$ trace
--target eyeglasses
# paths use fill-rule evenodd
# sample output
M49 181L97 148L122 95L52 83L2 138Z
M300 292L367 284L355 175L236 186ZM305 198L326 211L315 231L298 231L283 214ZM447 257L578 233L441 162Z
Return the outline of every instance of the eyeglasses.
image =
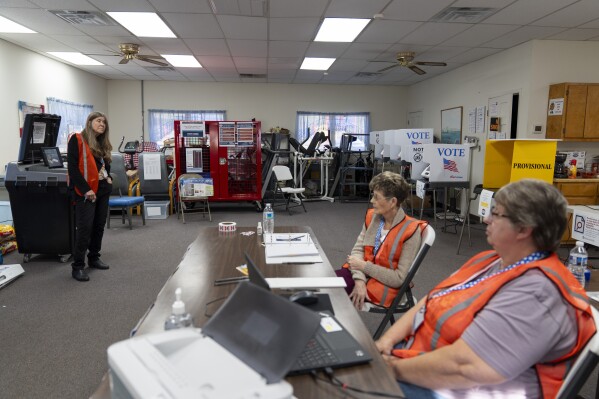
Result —
M375 201L379 201L385 199L385 200L389 200L394 197L388 197L380 196L376 193L375 192L372 196L372 199Z
M496 211L495 210L495 206L492 206L489 215L489 220L492 220L496 218L508 218L509 220L510 216L509 215L500 213Z

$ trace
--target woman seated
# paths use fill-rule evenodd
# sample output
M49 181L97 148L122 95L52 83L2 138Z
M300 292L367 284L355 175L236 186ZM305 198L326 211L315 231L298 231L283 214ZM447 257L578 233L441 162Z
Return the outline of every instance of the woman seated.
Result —
M367 310L371 304L386 307L390 306L398 291L405 279L409 268L419 249L421 241L421 233L425 223L416 219L406 216L401 206L412 188L399 174L387 171L377 175L371 180L369 187L373 195L371 201L373 208L367 211L364 225L350 254L347 258L347 262L343 267L350 269L355 285L350 294L350 298L357 310Z
M375 343L398 380L406 398L554 398L558 391L572 362L596 330L588 298L584 290L555 253L567 223L566 200L556 188L539 180L526 179L504 186L495 194L495 202L485 220L487 241L494 249L476 255L423 298Z

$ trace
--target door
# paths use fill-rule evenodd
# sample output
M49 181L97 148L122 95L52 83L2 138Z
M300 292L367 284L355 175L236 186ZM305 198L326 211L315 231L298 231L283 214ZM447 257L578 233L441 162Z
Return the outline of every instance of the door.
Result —
M408 123L408 128L423 128L422 124L423 112L421 111L417 111L413 112L408 112L408 118L407 125Z
M488 139L509 139L511 136L511 130L512 104L513 94L510 93L499 96L489 98L488 103L488 113L489 111L488 120ZM495 117L499 118L498 128L497 131L491 131L490 127L492 120L490 119Z

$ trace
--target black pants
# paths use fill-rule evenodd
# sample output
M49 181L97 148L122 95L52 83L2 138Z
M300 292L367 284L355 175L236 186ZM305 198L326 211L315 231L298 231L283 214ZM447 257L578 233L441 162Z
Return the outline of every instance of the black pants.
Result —
M75 221L76 227L75 242L75 246L72 265L73 269L83 269L85 266L85 259L86 251L89 250L87 257L91 261L99 259L104 229L108 212L108 208L109 196L113 187L104 180L100 180L95 202L89 201L82 197L75 194Z

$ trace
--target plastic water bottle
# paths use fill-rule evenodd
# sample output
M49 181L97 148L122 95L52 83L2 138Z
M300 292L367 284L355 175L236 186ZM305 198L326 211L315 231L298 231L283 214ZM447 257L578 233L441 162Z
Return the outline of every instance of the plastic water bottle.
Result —
M585 285L585 272L587 269L588 255L584 247L584 243L581 241L577 241L575 247L570 251L568 263L568 269L572 272L575 277L580 283L583 288Z
M178 287L175 291L175 295L176 299L172 306L172 314L166 319L164 328L167 330L190 327L193 327L193 321L191 315L185 311L185 304L181 299L182 289Z
M274 212L270 203L266 203L265 206L263 213L263 224L262 222L263 229L263 233L266 234L270 234L274 233Z

